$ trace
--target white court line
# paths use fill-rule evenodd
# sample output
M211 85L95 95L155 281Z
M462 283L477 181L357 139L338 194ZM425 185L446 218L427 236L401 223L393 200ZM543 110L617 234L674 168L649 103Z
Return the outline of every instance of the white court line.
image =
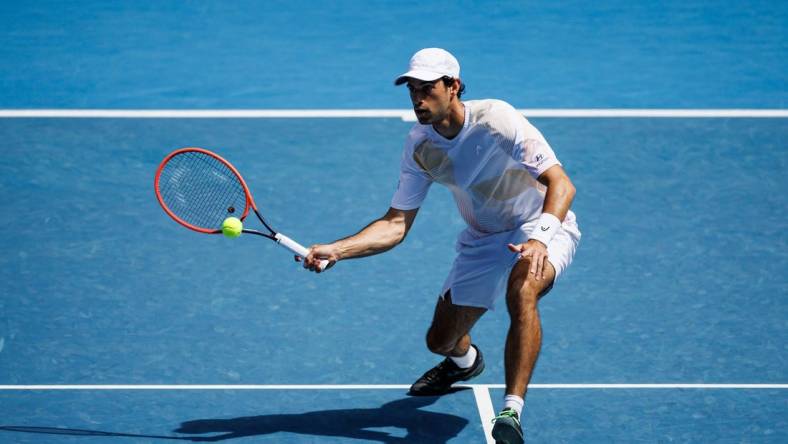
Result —
M415 116L411 109L247 109L243 110L223 109L207 109L203 110L175 109L0 109L0 118L398 118L405 121L415 121ZM784 109L518 109L528 117L597 118L623 118L627 117L644 118L788 118L788 110Z
M410 384L336 384L312 385L304 384L282 385L170 385L166 384L146 385L118 384L120 385L0 385L0 391L21 390L31 391L36 390L370 390L387 389L408 390ZM531 384L528 389L788 389L788 384ZM505 384L462 384L454 387L464 387L472 389L487 444L495 444L491 437L492 425L491 420L495 414L489 390L493 388L498 389L504 388Z
M487 444L495 444L491 436L492 428L492 424L491 420L495 415L489 390L486 386L478 385L473 386L473 390L479 414Z
M207 109L203 110L183 109L2 109L0 113L0 117L21 117L88 118L384 118L388 117L403 118L413 115L413 111L400 109L254 109L237 110L229 109Z
M633 117L652 118L656 117L661 118L783 118L788 117L788 110L782 109L520 109L519 111L529 117L547 117L608 118Z
M167 384L126 384L104 385L80 384L70 384L66 385L0 385L0 390L376 390L386 389L408 390L411 384L287 384L281 385L263 384L184 384L177 385ZM666 384L647 383L643 384L530 384L528 389L788 389L788 384L717 384L683 383ZM505 389L505 384L459 384L454 387L493 389Z

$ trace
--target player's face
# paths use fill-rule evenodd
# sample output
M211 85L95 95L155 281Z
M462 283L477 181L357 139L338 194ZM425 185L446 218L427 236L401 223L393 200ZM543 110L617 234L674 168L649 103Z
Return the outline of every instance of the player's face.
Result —
M439 79L435 81L423 81L416 79L409 79L407 85L415 113L420 124L430 124L439 122L447 118L449 114L450 101L451 97L449 88Z

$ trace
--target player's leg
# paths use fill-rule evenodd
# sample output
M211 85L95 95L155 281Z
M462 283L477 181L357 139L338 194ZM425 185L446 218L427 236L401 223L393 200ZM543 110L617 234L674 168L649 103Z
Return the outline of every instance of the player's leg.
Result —
M470 379L481 373L484 368L483 358L481 352L471 344L470 331L473 326L487 310L483 308L456 305L452 303L450 291L442 298L438 298L432 322L426 337L427 347L433 352L447 357L444 361L428 371L412 385L410 391L411 395L436 395L443 394L450 390L453 383Z
M524 259L517 262L509 277L507 293L507 307L510 317L510 326L507 337L504 357L506 384L506 394L504 410L495 418L495 424L492 434L498 443L520 443L524 442L520 419L525 393L540 351L542 333L537 305L540 295L551 286L555 278L555 269L549 261L545 261L545 278L537 281L534 275L530 273L530 260Z
M457 305L453 304L450 291L447 291L446 296L437 300L432 322L426 336L427 348L434 353L445 356L461 356L467 353L471 344L470 331L477 321L487 310L483 308Z
M512 271L509 278L506 299L510 320L510 326L507 337L505 351L506 394L524 397L529 382L540 351L542 335L540 320L537 305L540 295L551 286L555 276L555 269L549 261L544 261L545 275L544 279L536 280L534 275L530 273L530 262L527 258L517 262Z

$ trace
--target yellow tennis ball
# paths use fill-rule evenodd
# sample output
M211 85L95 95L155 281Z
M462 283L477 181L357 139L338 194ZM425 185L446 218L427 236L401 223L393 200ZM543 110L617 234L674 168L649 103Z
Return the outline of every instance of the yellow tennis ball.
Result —
M222 232L226 237L231 238L235 238L241 235L243 227L241 220L235 217L228 217L223 221L222 226Z

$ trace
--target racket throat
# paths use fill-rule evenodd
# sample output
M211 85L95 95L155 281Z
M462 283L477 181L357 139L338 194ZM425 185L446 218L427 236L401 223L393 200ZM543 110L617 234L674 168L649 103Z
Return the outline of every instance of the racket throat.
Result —
M265 219L258 210L254 204L250 196L251 206L251 207L254 212L260 221L265 227L273 235L276 233L267 222Z

